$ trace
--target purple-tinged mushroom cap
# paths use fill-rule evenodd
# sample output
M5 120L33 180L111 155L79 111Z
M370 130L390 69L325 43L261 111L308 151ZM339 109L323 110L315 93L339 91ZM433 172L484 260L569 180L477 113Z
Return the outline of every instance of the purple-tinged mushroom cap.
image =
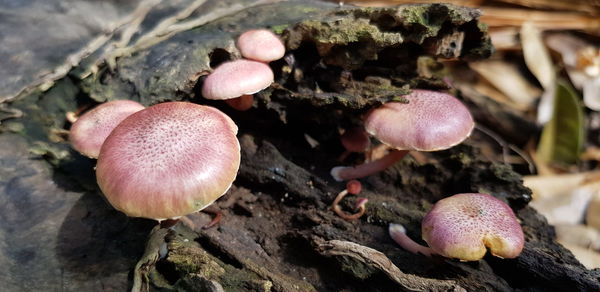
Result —
M253 94L268 87L274 80L273 72L269 66L260 62L241 59L224 63L219 66L205 79L202 90L202 94L206 99L221 100L241 97L239 96Z
M422 224L422 236L432 250L445 257L455 258L465 261L473 261L481 259L485 255L487 247L494 256L505 258L516 258L522 250L524 245L524 237L522 229L514 213L508 205L488 194L474 193L464 193L455 195L438 201L424 218Z
M346 150L352 152L362 152L367 151L371 144L370 140L368 135L362 127L355 127L346 130L340 137L340 141Z
M117 100L104 103L87 112L76 120L76 121L71 127L69 137L70 142L73 148L79 152L91 158L97 158L100 152L101 147L105 140L116 126L127 117L134 113L144 109L143 105L137 102L128 100Z
M394 149L381 159L353 167L334 167L331 171L331 175L337 181L360 178L376 173L394 164L410 151L434 151L446 149L460 143L470 135L474 127L474 121L468 109L456 98L448 94L425 90L413 90L411 94L403 96L409 103L390 102L372 110L367 114L364 124L366 131L387 145Z
M474 121L468 109L457 99L451 95L439 92L416 89L411 94L403 96L409 103L393 102L387 103L369 112L364 122L367 132L389 146L401 150L434 151L446 149L460 143L469 136L474 127Z
M228 190L236 176L240 163L240 147L236 137L237 127L229 117L215 108L184 102L168 102L153 106L129 116L114 129L103 145L99 157L96 172L98 184L112 206L130 216L150 218L158 220L176 218L201 210L221 196Z
M282 42L275 34L268 30L264 29L258 29L256 30L249 30L240 35L236 44L242 55L245 58L262 62L270 62L282 58L285 53L285 48Z

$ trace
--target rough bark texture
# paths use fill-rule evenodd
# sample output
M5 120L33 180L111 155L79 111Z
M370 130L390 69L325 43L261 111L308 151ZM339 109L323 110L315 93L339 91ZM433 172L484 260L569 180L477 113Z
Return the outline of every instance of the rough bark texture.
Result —
M475 58L488 57L492 50L483 25L477 23L478 11L438 4L381 9L355 8L324 3L291 1L244 9L146 48L132 49L131 54L117 59L113 71L107 67L85 79L65 78L47 92L30 94L8 105L23 112L26 118L3 121L0 136L0 238L4 243L0 248L0 280L10 290L78 290L129 289L159 291L411 291L479 291L600 290L598 270L587 271L568 251L554 241L554 232L544 219L527 205L531 192L522 185L520 176L506 166L482 160L476 145L468 143L449 150L426 155L431 161L423 165L408 157L385 172L363 179L363 196L370 198L365 216L350 223L336 216L328 207L345 184L334 182L328 173L342 150L337 129L358 123L361 113L378 104L398 99L412 87L445 88L444 82L420 74L420 56ZM150 220L128 219L103 202L94 180L93 162L72 151L64 138L64 113L93 101L130 98L148 105L167 100L187 100L214 105L232 116L239 126L243 163L233 188L214 205L224 213L224 220L215 228L201 229L210 219L207 214L190 214L187 224L180 223L169 229L154 228ZM523 224L527 244L521 257L507 261L488 256L479 262L465 263L439 258L427 258L399 249L386 234L389 222L402 223L412 238L420 238L420 220L435 201L458 192L487 192L509 203ZM198 96L203 77L222 61L239 57L233 41L243 30L256 27L268 27L283 35L288 50L285 59L272 63L277 83L259 94L252 110L237 113L221 103L205 101ZM351 155L347 163L360 162L360 155ZM204 7L204 12L220 8L216 5ZM306 134L319 143L309 144ZM350 210L352 197L343 206Z

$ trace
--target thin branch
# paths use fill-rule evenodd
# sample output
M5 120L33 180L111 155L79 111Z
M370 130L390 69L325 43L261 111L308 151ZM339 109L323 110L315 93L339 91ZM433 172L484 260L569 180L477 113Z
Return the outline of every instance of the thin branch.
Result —
M449 280L434 280L404 273L384 254L376 250L353 242L337 240L326 241L320 238L316 237L314 241L317 247L317 251L323 255L328 256L343 256L352 258L374 268L375 268L386 274L389 278L407 290L416 291L466 291L463 287L459 286L455 281Z

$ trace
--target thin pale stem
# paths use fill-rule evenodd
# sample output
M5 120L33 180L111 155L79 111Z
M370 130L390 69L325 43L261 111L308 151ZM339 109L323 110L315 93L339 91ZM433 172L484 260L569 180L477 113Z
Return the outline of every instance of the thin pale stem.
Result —
M369 199L363 198L359 198L359 201L357 202L356 209L358 209L358 212L353 214L348 214L342 210L339 204L344 197L348 194L348 190L342 190L337 196L332 204L331 209L339 216L344 219L348 221L354 220L360 218L365 213L366 209L365 205Z
M216 225L221 221L222 217L223 216L221 211L216 209L208 208L204 209L201 212L207 213L213 215L213 218L209 223L202 227L204 229L208 229Z
M422 254L429 257L433 254L436 254L432 249L419 244L414 241L406 234L406 230L402 225L398 224L389 224L389 234L392 239L404 249L411 252L415 254Z
M335 167L331 170L331 174L337 181L341 181L353 179L363 178L381 171L384 170L394 164L405 156L409 152L406 150L391 150L388 154L381 158L373 161L356 166L352 167L345 167L341 166Z
M229 99L225 100L226 103L231 107L239 111L245 111L251 108L254 100L253 95L243 95L237 98Z

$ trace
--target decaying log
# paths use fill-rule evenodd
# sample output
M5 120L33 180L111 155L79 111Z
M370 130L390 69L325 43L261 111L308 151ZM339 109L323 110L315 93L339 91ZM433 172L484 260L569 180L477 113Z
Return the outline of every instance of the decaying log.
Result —
M197 290L220 291L391 291L415 289L492 291L568 289L600 290L598 271L587 271L568 251L554 241L553 230L540 215L527 206L531 192L522 185L520 176L507 167L484 160L473 142L428 155L425 164L408 158L381 173L363 180L363 195L369 198L366 214L359 220L347 222L328 209L335 196L345 186L331 179L329 172L342 150L337 129L360 123L360 115L374 106L400 98L412 88L447 88L441 80L418 73L419 57L470 59L486 58L493 50L477 10L442 4L410 5L391 8L359 8L322 2L286 1L257 6L253 1L209 1L190 16L200 18L229 4L239 8L196 28L180 32L147 46L135 47L135 37L124 47L130 47L127 54L104 54L112 64L95 71L99 54L82 61L80 70L61 80L46 92L33 92L6 105L23 113L25 118L6 120L0 126L0 164L12 167L0 169L0 216L0 239L10 244L2 249L0 278L11 290L97 290L106 288L160 291ZM219 226L208 229L197 228L210 220L205 214L189 214L190 226L180 223L169 229L157 229L153 221L127 218L105 204L95 183L93 168L94 162L72 151L64 137L65 113L96 102L126 98L149 105L168 100L183 100L212 105L229 114L239 126L243 161L234 187L214 205L225 214ZM510 204L522 222L527 242L524 252L518 259L501 260L490 257L471 263L414 255L397 247L387 235L387 224L394 222L404 224L412 238L419 238L420 220L435 201L458 192L487 192ZM236 113L222 103L204 101L198 94L204 78L219 63L240 57L233 41L243 30L264 26L282 35L287 48L286 58L270 64L276 76L274 85L259 94L252 110ZM142 22L140 35L153 30ZM359 163L361 158L351 155L348 163ZM37 234L50 243L34 242ZM350 197L343 207L348 209L353 201ZM156 25L163 18L147 20ZM131 280L126 274L135 268ZM34 275L38 280L25 283Z

